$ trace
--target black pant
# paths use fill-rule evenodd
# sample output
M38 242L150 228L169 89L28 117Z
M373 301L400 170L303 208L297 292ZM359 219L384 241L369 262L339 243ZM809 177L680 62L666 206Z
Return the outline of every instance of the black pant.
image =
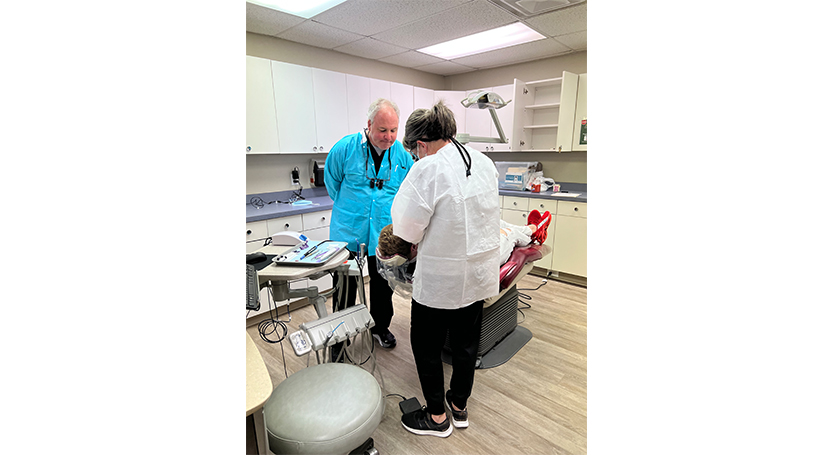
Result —
M383 333L388 330L393 316L393 311L392 296L393 292L388 283L377 271L376 260L376 256L367 256L367 265L369 273L369 295L367 296L370 314L376 324L371 330L372 333ZM348 277L347 282L346 303L341 301L341 296L338 292L334 294L333 303L333 312L356 304L356 300L357 286L355 277ZM351 261L355 255L351 251ZM337 280L340 280L341 276L337 274Z
M410 340L420 382L428 412L435 415L444 414L444 378L441 354L448 332L452 354L452 372L450 386L452 401L459 409L465 409L467 402L472 390L482 322L483 300L462 308L451 310L429 308L412 299Z

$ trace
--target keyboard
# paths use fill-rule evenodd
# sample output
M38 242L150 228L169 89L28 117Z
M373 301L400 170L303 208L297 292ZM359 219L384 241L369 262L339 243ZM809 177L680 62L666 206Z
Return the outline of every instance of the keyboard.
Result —
M247 264L247 279L246 302L246 310L258 310L260 306L259 297L259 286L257 274L255 267L251 264Z

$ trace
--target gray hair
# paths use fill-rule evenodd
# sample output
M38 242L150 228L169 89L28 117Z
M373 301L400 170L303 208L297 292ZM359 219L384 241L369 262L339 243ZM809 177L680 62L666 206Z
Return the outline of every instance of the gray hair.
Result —
M439 139L450 140L456 136L456 122L453 113L441 100L430 109L416 109L409 117L405 126L405 133L401 143L407 150L411 150L416 147L417 140L425 142L431 142Z
M378 113L383 107L389 107L393 109L398 117L400 116L400 112L398 106L392 101L383 98L379 98L372 102L368 110L368 119L372 124L375 119L375 117Z

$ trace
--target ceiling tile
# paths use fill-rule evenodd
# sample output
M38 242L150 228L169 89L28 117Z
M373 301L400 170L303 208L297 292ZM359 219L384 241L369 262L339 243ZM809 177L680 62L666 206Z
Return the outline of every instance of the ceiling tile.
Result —
M459 74L473 71L476 69L474 68L466 66L450 61L443 61L443 62L426 65L414 68L417 70L446 76L448 75Z
M485 0L476 0L444 12L430 16L418 21L374 35L376 39L410 49L417 49L469 35L492 29L518 21L516 17Z
M246 2L246 30L255 33L274 36L295 26L303 22L302 18Z
M308 20L301 24L277 35L280 38L323 48L330 49L365 38L363 36L318 23L314 21Z
M556 55L566 53L572 51L568 47L552 38L548 38L532 42L460 58L452 60L453 62L476 68L488 68L502 66L509 64L535 60L552 57Z
M424 17L433 15L471 1L472 0L399 0L395 1L363 0L350 0L312 17L315 21L366 36L370 36L415 21Z
M378 59L405 52L407 49L396 46L370 38L363 38L363 39L341 46L335 48L332 50L370 59Z
M587 50L587 31L582 31L584 32L580 32L559 36L554 39L563 44L574 50Z
M548 36L554 37L587 30L587 9L586 2L577 5L568 7L527 19L525 22L534 29Z
M408 51L406 52L379 59L380 61L400 66L409 67L413 67L437 63L444 62L445 60L426 54L415 51Z

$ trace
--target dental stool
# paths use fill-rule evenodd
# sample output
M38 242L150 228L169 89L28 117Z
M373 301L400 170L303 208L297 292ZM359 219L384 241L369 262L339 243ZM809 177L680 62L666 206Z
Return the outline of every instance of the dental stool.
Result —
M381 421L384 408L384 400L380 386L372 374L357 366L341 363L326 363L308 367L288 377L275 388L263 408L267 436L270 450L275 454L378 454L370 437Z

